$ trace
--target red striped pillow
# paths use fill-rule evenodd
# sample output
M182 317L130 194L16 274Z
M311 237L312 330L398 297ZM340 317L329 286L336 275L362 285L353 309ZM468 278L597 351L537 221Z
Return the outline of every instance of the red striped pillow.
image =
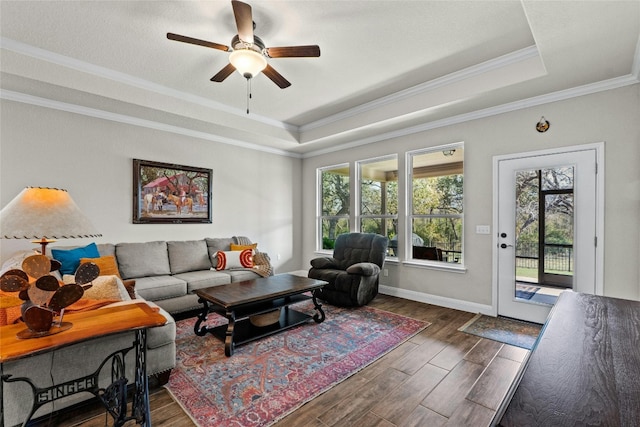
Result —
M241 251L220 251L216 252L217 263L216 270L224 270L236 268L253 268L253 251L250 249L246 249Z

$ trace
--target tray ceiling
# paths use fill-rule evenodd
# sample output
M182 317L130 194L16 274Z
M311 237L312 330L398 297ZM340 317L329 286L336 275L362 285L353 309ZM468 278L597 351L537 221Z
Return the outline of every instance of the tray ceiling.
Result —
M208 80L229 61L225 52L167 40L167 31L228 45L236 32L230 1L4 1L0 2L1 69L2 97L152 127L159 127L212 140L301 155L366 142L412 129L449 121L528 99L534 103L567 91L594 90L638 82L640 2L636 1L348 1L251 1L256 30L267 46L318 44L322 50L319 58L270 58L269 63L293 84L281 90L262 74L253 79L250 114L246 115L246 80L236 72L221 84Z

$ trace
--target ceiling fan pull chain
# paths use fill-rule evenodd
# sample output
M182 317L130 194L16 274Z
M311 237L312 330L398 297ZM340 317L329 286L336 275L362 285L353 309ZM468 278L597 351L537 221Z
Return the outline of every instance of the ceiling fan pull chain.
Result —
M246 113L249 114L249 104L251 97L251 79L249 78L247 78L247 106Z

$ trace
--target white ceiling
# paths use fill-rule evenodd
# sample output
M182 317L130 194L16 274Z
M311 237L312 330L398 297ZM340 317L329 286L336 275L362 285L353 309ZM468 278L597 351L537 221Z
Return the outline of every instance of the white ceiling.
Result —
M246 112L246 80L236 72L220 84L208 80L228 63L226 52L167 40L167 31L228 45L236 32L230 1L0 1L0 61L2 97L209 139L266 150L302 155L376 140L393 135L638 82L640 63L640 1L347 1L343 0L251 1L256 31L268 47L319 44L321 57L269 59L270 64L293 84L283 91L261 74L253 80L249 116Z

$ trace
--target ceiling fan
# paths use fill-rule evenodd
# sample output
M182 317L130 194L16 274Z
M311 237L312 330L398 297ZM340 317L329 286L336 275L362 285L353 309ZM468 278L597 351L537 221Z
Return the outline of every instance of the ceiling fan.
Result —
M271 80L282 89L288 87L292 84L287 80L268 63L267 58L308 57L320 57L320 46L314 45L275 47L265 47L264 42L254 34L255 24L252 18L252 10L250 5L237 0L231 0L238 33L233 37L229 46L172 33L167 33L168 39L207 47L227 52L231 52L229 56L229 63L209 80L216 82L222 82L236 70L248 80L262 72Z

